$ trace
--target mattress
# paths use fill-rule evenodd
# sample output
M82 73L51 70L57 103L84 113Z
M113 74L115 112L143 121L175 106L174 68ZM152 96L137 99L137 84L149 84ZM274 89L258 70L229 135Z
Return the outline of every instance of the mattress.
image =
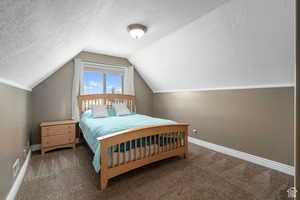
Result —
M129 115L121 116L111 116L103 118L93 118L92 115L91 110L86 110L81 116L80 120L79 125L82 131L84 137L94 154L93 163L94 169L95 167L96 172L99 172L101 168L100 159L101 154L100 151L100 144L97 140L98 137L111 134L117 132L126 130L132 128L140 127L144 126L164 124L174 124L177 122L173 121L164 119L149 117L151 116L137 114L133 113ZM115 153L112 154L115 155Z

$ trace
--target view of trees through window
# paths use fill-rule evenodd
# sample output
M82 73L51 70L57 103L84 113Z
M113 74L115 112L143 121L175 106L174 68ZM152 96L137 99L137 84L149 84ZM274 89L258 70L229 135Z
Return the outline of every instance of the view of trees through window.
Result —
M96 72L84 72L83 82L83 86L84 94L92 94L105 93L120 94L124 91L122 91L123 85L123 76L118 74L107 74Z

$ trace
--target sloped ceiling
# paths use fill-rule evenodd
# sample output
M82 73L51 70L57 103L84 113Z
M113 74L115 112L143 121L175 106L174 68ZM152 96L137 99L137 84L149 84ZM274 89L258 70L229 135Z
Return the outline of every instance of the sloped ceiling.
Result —
M71 0L42 0L38 1L26 0L1 0L0 8L0 81L8 83L29 90L46 77L51 74L82 50L126 57L133 63L154 91L165 91L181 89L196 89L216 87L276 84L293 84L294 51L293 47L294 17L293 1L279 0L256 0L250 1L228 0L191 0L187 1L177 0ZM128 34L126 28L130 23L141 23L148 26L148 33L139 40L132 39Z
M233 88L273 87L290 86L294 85L295 55L295 10L294 1L278 0L255 0L247 1L233 0L215 9L206 15L194 21L134 54L130 57L130 61L136 65L144 78L155 92L166 92L192 90L199 90Z
M0 3L0 45L0 78L24 88L31 89L37 82L56 70L69 59L81 51L84 46L88 43L91 36L92 20L96 18L98 13L102 6L100 1L90 0L80 0L76 1L68 0L61 1L57 0L43 0L39 1L25 0L2 0Z

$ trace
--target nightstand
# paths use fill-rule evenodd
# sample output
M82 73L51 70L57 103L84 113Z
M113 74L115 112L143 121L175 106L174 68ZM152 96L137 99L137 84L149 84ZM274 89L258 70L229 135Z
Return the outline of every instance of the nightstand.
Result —
M43 154L48 151L59 148L68 147L75 149L75 138L76 122L73 120L64 120L66 121L61 121L43 122L40 124L41 128L41 141L42 145L41 150L42 154Z

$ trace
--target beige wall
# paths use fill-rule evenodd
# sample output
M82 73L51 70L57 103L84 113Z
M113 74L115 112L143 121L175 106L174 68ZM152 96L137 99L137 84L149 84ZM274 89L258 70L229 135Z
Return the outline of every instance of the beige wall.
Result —
M210 142L252 154L283 163L293 165L293 107L294 97L293 88L271 88L267 89L252 89L212 91L192 92L164 93L154 93L154 115L160 117L172 119L181 122L186 122L191 125L190 130L195 127L199 132L194 135L190 132L190 136L195 137Z
M5 197L8 193L14 181L12 173L12 166L18 157L21 161L21 167L25 157L24 149L28 149L27 143L29 139L31 131L31 93L25 90L19 89L0 83L0 97L1 101L0 106L0 132L1 136L0 143L0 199L5 199Z
M134 78L135 92L136 96L136 100L137 112L140 114L151 115L149 116L153 115L153 93L152 91L137 71L135 71Z
M71 118L71 98L73 75L73 59L72 59L56 72L33 89L32 93L33 107L33 132L32 143L36 144L40 143L40 135L39 126L40 122L45 121L62 120ZM136 96L137 112L139 113L151 115L153 98L153 94L150 88L146 84L139 74L135 70L134 79L135 84ZM86 61L102 63L109 64L129 64L128 60L124 58L117 57L98 54L86 52L82 52L75 57Z
M293 88L246 89L240 90L226 90L199 92L157 93L155 95L136 71L134 76L138 112L144 114L152 115L190 123L192 128L198 129L198 134L192 136L207 141L287 164L293 165ZM47 79L34 88L32 93L33 109L33 131L32 144L40 143L39 127L40 121L62 120L71 118L71 94L73 71L73 60L71 60ZM128 64L128 59L85 52L81 52L77 57L87 61L111 64Z

